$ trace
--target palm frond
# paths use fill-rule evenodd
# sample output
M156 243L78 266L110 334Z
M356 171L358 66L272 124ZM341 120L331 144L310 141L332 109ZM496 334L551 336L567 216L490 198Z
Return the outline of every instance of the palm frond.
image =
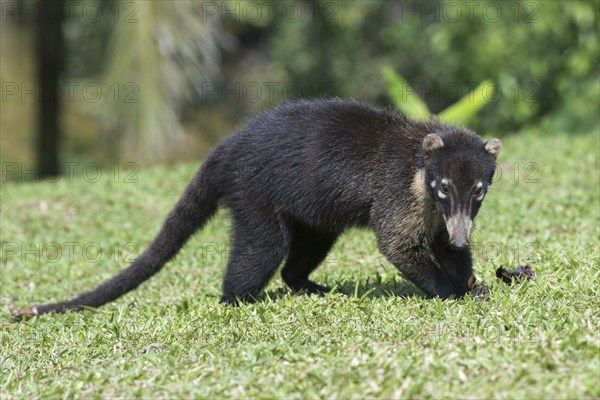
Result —
M103 96L101 111L101 120L106 130L122 141L122 150L128 159L143 162L161 160L172 150L182 143L184 137L179 119L179 111L184 100L192 95L201 82L219 71L219 56L217 36L220 27L218 19L209 19L200 15L202 2L196 1L134 1L137 10L134 21L117 23L111 39L108 60L102 79L102 86L107 96Z

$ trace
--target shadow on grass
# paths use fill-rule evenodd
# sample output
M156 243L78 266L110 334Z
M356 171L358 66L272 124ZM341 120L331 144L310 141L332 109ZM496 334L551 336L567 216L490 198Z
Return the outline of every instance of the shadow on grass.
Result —
M391 280L383 282L379 281L370 282L368 278L366 281L341 281L329 287L333 288L332 293L338 293L351 297L375 299L380 298L398 297L403 298L416 297L421 297L425 295L411 283L404 281ZM302 296L308 294L305 292L292 292L288 287L281 287L274 290L270 290L266 292L259 297L258 301L262 301L267 297L275 301L280 298L288 296L290 293L294 296Z
M363 298L372 299L396 297L400 298L423 297L424 295L418 288L409 282L394 279L383 282L378 280L374 281L367 280L365 281L358 281L346 280L331 284L332 293L342 294L350 298ZM295 297L304 296L315 296L302 291L298 292L293 292L287 286L283 285L275 289L266 291L260 294L256 300L251 302L241 302L239 305L265 302L269 299L274 302L291 295ZM178 311L186 311L192 303L188 300L184 300L180 303L175 305ZM209 298L214 298L215 303L219 301L220 295L205 295Z

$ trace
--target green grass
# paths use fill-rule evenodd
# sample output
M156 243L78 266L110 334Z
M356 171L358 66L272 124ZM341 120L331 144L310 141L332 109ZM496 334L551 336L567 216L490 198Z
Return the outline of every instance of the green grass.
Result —
M265 301L236 308L217 304L226 256L227 234L231 222L222 211L163 272L136 291L96 311L43 316L23 323L11 323L6 304L24 305L62 299L94 286L125 266L132 253L131 243L145 248L197 167L193 165L143 170L137 174L138 184L104 175L97 183L65 179L55 183L2 184L2 241L0 393L2 398L58 397L335 398L451 397L486 398L600 398L599 321L599 162L597 133L584 136L551 135L540 137L532 135L505 137L501 161L502 175L487 198L479 217L475 238L476 274L491 290L490 302L476 302L469 298L446 301L425 299L378 254L372 233L356 230L345 233L326 263L313 274L316 281L338 287L338 292L321 298L289 294L278 276L269 286ZM496 280L494 272L499 265L513 266L528 262L538 274L536 280L510 286ZM538 173L527 176L526 162L536 162ZM54 243L63 248L60 256ZM98 258L93 250L103 249Z

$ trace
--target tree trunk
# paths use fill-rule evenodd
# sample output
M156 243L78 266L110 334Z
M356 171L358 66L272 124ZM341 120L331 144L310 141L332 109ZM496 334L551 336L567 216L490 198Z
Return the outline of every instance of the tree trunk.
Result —
M38 175L40 179L60 174L59 158L60 126L60 111L59 78L64 58L64 38L62 32L62 23L64 16L64 0L39 0L38 4L39 10L37 32L37 54L38 82L40 90L40 94L38 111L37 142L36 146Z

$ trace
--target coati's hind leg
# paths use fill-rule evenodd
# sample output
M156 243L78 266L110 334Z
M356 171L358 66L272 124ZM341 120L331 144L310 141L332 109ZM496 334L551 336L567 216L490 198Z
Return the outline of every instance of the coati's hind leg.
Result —
M254 301L272 277L288 252L291 234L289 224L281 216L273 214L269 215L257 209L246 209L239 213L233 213L234 219L234 229L228 265L223 285L223 293L221 301L226 303L235 304L238 300L245 301Z
M338 235L333 233L324 233L315 231L301 224L295 224L293 234L290 252L282 272L282 277L285 282L292 290L297 291L305 290L309 293L327 293L330 289L315 283L308 279L309 275L324 259L336 240Z

